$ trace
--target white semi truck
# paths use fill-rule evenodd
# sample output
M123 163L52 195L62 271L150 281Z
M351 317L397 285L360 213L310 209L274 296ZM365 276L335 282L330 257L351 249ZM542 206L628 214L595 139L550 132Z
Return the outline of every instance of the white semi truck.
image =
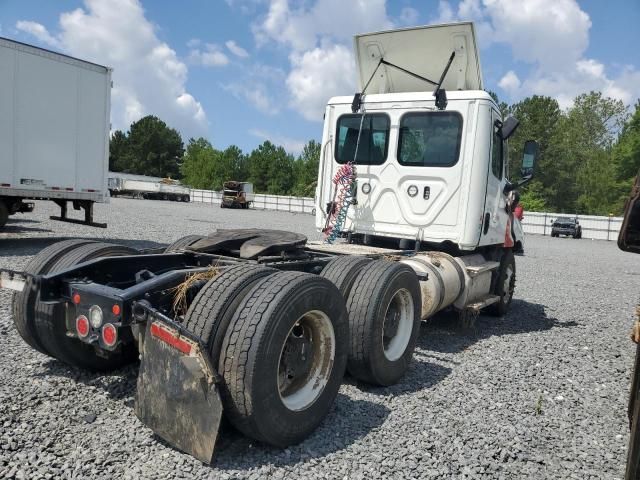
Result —
M346 369L358 381L385 386L400 382L411 363L421 321L448 307L465 319L485 308L497 316L506 314L514 292L516 269L513 251L524 239L513 234L515 188L531 179L538 150L534 141L525 143L522 179L517 185L507 180L506 142L518 124L514 118L502 119L496 103L483 89L473 25L466 23L377 33L355 37L356 53L361 79L359 94L331 99L326 111L317 193L316 226L325 233L325 241L313 243L293 232L251 229L215 231L207 236L187 235L156 254L138 252L126 247L77 239L55 244L39 253L22 272L0 272L0 287L14 288L14 324L26 342L43 353L80 368L110 370L141 357L135 408L137 416L165 440L205 462L211 462L222 414L240 431L259 441L280 447L297 443L312 433L330 411Z
M110 117L111 72L109 68L0 37L0 175L0 229L12 214L33 211L33 199L51 200L60 206L61 214L53 219L96 226L106 226L93 221L93 203L108 201L107 181ZM84 209L84 219L80 220L67 218L68 201L77 210Z

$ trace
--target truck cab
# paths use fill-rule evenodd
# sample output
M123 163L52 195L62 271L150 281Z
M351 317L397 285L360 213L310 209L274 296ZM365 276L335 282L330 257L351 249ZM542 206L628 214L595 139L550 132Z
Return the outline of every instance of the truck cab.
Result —
M339 233L372 244L386 245L407 240L469 252L488 246L505 245L523 247L523 237L514 238L513 221L508 193L515 187L508 180L507 141L518 123L512 118L506 123L494 99L484 90L474 28L470 22L450 25L423 27L362 35L355 37L355 51L362 95L333 97L328 103L325 113L322 149L318 181L316 227L324 230L336 204L335 174L342 165L353 164L356 172L352 199Z

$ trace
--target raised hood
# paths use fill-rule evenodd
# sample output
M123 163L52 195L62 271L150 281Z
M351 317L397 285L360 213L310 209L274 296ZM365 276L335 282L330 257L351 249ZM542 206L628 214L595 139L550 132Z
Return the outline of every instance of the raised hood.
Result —
M362 90L378 65L382 56L386 61L438 83L452 53L455 51L455 57L441 87L447 90L483 90L483 83L474 27L470 21L452 24L428 26L357 35L354 40L360 90ZM435 86L390 66L381 64L365 93L386 93L431 91L435 90Z

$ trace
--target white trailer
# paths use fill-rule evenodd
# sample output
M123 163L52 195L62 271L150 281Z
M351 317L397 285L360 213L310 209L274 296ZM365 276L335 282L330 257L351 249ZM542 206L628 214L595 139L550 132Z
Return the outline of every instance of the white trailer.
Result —
M166 178L147 177L139 175L133 175L109 172L108 186L110 194L114 197L122 195L140 199L151 199L189 202L191 192L190 188L180 184L178 181Z
M0 227L6 223L10 214L32 211L34 203L24 200L37 199L52 200L61 207L61 215L52 219L98 226L107 226L93 222L93 203L108 201L107 181L110 117L111 69L106 67L0 37L0 175ZM84 209L84 220L67 219L67 204L70 200L75 210Z

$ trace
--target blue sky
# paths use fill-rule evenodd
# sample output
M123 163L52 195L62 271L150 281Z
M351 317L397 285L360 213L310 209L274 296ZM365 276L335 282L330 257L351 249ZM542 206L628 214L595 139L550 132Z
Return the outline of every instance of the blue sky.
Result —
M126 130L130 122L146 114L155 114L180 131L186 141L191 136L205 136L219 149L235 143L247 152L267 138L296 153L307 140L321 137L323 105L330 96L355 92L355 71L351 48L353 34L396 27L462 20L474 20L479 37L485 86L509 103L535 93L554 96L565 109L576 95L595 88L632 106L640 96L640 55L638 29L640 22L639 0L382 0L187 0L179 2L140 0L0 0L0 35L55 50L113 67L112 128Z

